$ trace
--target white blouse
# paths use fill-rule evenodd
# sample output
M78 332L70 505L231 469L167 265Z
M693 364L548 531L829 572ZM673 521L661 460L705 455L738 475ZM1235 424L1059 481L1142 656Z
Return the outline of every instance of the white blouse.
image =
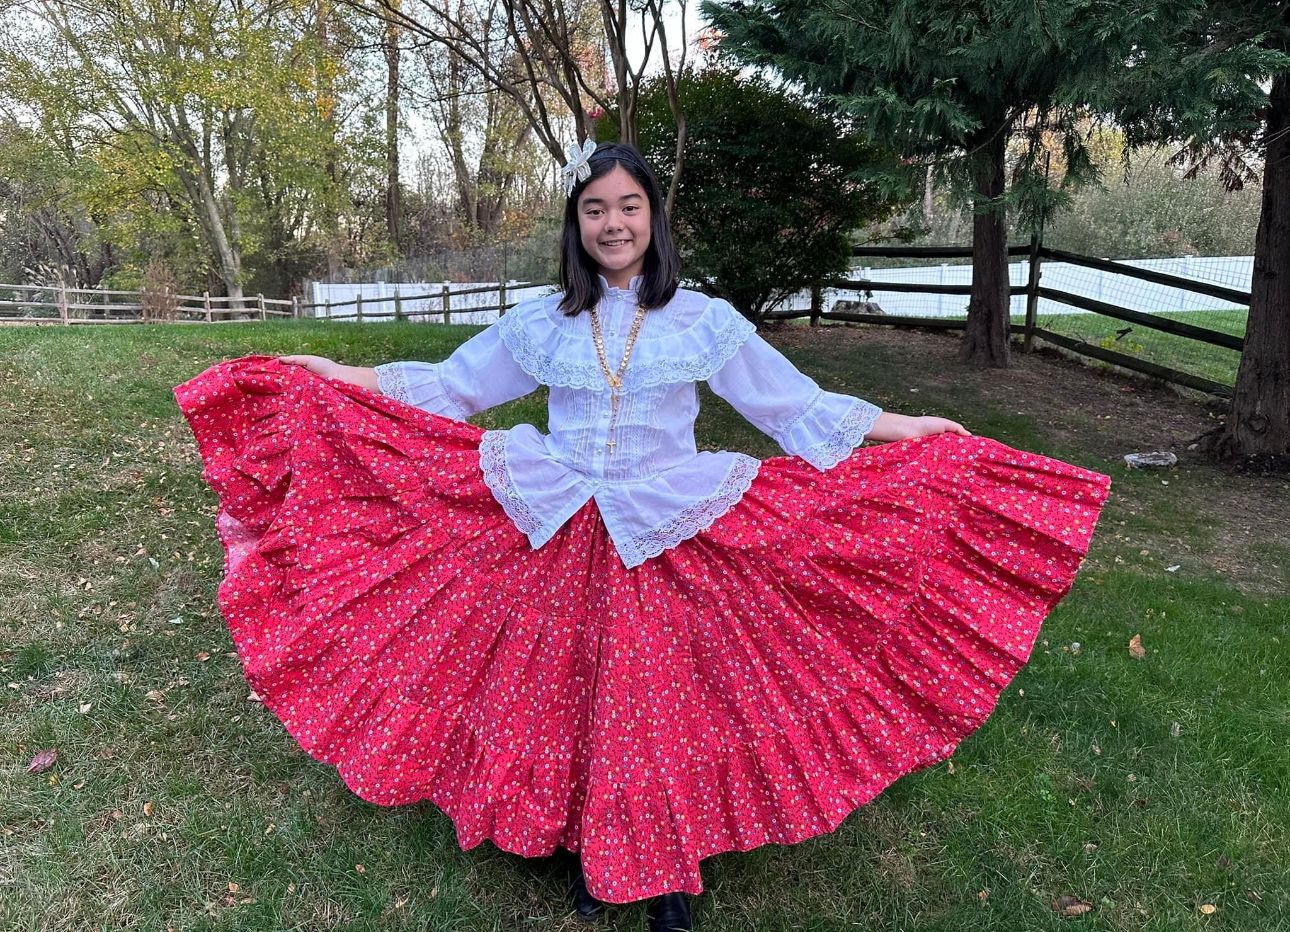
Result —
M693 429L699 406L694 383L702 381L784 449L824 471L846 458L869 432L882 409L859 398L823 390L755 332L755 327L726 301L680 289L667 306L647 311L624 377L614 436L609 435L611 395L594 347L589 311L568 318L558 309L559 293L521 303L440 362L391 362L376 367L381 392L431 412L460 419L549 385L549 435L528 424L485 432L480 443L481 467L487 486L534 549L540 547L590 499L594 498L623 565L632 568L704 530L739 501L759 470L760 460L736 451L697 452ZM612 287L601 277L605 293L600 312L605 354L616 371L635 312L639 275L626 290Z

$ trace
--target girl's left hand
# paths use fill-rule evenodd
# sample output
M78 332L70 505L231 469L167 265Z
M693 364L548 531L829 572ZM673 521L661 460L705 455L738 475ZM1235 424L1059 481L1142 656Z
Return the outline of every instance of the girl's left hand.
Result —
M912 417L884 411L878 418L866 439L879 442L889 442L928 436L944 433L954 433L965 437L973 435L960 424L949 419L932 416Z

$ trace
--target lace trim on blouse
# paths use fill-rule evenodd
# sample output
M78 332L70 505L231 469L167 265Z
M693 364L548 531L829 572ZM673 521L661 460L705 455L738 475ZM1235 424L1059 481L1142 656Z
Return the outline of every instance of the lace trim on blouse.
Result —
M723 367L757 328L740 314L733 312L721 315L713 301L697 321L685 330L656 337L650 341L657 349L657 359L641 359L639 351L624 377L623 388L628 391L661 384L704 381ZM590 335L563 333L555 322L549 324L550 340L534 340L532 321L524 318L551 312L541 303L526 314L517 309L500 318L498 325L501 338L517 364L535 379L544 385L597 390L604 386L604 377L599 364L594 358L586 359L588 353L562 351L562 345L585 343L591 347ZM584 356L581 360L569 356Z
M856 399L833 432L825 439L813 445L800 455L819 470L831 469L850 455L853 450L861 444L882 412L881 408L862 399Z
M381 365L375 367L378 383L378 388L381 394L406 403L411 404L405 368L402 364L397 362Z
M470 415L449 392L440 375L439 364L420 364L418 368L423 380L418 398L414 399L408 371L408 364L404 362L394 362L375 366L379 390L381 394L445 417L466 421Z
M505 450L507 435L506 430L487 430L482 436L479 446L481 471L486 485L520 532L529 537L542 529L542 522L516 491L507 465Z
M689 506L660 526L631 539L621 554L624 563L629 569L674 547L705 530L739 502L758 473L761 462L750 456L737 453L737 458L726 478L713 494Z

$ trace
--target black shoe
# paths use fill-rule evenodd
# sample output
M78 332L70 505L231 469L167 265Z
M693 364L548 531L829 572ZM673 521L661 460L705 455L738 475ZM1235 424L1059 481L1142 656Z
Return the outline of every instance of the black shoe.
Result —
M571 884L571 899L577 918L584 921L594 921L604 912L605 904L590 894L586 886L585 878L580 868Z
M646 915L649 932L691 932L693 927L689 902L684 892L674 892L654 897L648 900L646 907Z

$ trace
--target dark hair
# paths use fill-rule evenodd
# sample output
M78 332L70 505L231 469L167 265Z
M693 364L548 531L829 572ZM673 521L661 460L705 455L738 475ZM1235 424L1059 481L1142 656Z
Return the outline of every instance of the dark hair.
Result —
M559 307L568 315L573 316L594 306L603 296L599 267L582 246L577 211L579 197L587 185L610 172L617 165L621 165L645 191L651 212L650 243L645 255L639 297L645 308L656 308L667 304L675 295L680 267L680 258L674 245L664 205L661 187L655 175L636 148L621 143L600 143L589 159L591 176L577 182L566 202L561 240L560 281L564 293Z

